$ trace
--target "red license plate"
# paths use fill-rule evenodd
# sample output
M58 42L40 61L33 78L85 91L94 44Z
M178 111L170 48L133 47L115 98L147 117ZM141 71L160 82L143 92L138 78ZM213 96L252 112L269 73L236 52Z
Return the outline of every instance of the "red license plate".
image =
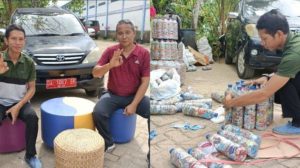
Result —
M46 89L52 89L65 88L69 88L76 87L77 85L77 79L75 78L64 78L62 79L52 79L46 80Z

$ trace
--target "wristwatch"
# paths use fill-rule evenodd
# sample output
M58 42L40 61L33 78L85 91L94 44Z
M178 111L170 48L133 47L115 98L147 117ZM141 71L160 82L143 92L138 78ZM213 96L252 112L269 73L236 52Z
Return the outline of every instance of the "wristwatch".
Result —
M267 81L268 80L271 78L270 74L262 74L263 77L267 77Z

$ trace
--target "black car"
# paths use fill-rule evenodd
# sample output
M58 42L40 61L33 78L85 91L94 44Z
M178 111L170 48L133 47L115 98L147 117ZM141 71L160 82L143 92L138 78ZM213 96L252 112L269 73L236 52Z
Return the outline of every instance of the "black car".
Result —
M90 96L96 96L103 87L103 78L93 78L92 70L101 55L100 51L95 42L88 35L79 19L73 14L68 11L58 8L18 8L12 15L10 23L19 24L25 29L26 35L26 45L24 48L23 52L32 57L35 63L37 72L36 86L38 90L45 89L54 89L77 88L85 89L86 94Z
M260 38L259 38L257 29L256 28L256 23L259 17L266 12L272 9L277 9L286 16L289 23L290 28L291 32L299 32L300 28L300 0L241 0L236 7L234 12L229 12L227 26L227 31L225 34L224 47L225 63L229 64L232 63L236 64L237 73L240 78L250 78L254 76L255 70L260 69L271 69L275 68L280 63L281 59L282 52L280 51L272 52L262 47Z

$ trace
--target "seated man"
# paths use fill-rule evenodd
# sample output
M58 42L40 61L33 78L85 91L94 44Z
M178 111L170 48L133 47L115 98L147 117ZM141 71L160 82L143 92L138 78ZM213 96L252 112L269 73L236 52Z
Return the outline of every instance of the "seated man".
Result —
M252 82L253 83L262 85L263 87L256 91L232 99L230 95L225 98L224 104L226 107L243 106L251 104L256 104L262 102L274 94L275 94L275 102L281 104L283 115L283 117L291 117L292 121L280 126L273 128L274 133L287 135L300 134L300 35L289 32L289 26L286 17L277 10L274 9L261 16L257 22L256 27L262 42L263 47L271 51L279 50L283 51L282 59L277 69L277 72L270 75L266 75Z
M9 48L1 55L0 62L0 122L7 115L11 117L13 125L16 121L18 117L25 122L26 126L26 148L25 161L29 164L31 168L40 168L41 164L40 160L36 156L36 149L35 145L38 131L38 118L32 106L28 101L35 95L35 84L36 74L35 67L34 63L32 59L21 52L25 44L25 32L23 28L19 26L15 25L10 25L7 29L5 33L5 43Z
M149 131L150 102L149 97L145 96L145 93L148 87L150 78L150 55L148 51L141 46L135 43L134 41L136 33L132 22L128 20L120 20L116 27L116 36L119 43L106 49L98 63L93 70L94 77L102 77L105 73L109 72L108 85L107 84L108 92L102 95L99 100L94 109L93 116L96 127L101 135L105 140L105 151L112 151L115 146L109 129L109 120L112 113L120 108L125 108L124 112L127 116L136 113L148 119L148 133ZM149 146L149 139L148 144Z

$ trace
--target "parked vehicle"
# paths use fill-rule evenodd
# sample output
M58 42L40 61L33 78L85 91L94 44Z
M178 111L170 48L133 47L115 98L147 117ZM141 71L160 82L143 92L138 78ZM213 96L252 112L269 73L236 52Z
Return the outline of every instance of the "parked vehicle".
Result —
M225 61L227 64L234 63L236 64L237 73L240 78L250 78L254 76L255 70L260 69L265 69L274 68L280 63L281 59L282 52L280 51L272 52L266 49L261 46L261 41L258 35L258 32L256 28L256 23L259 17L266 12L272 9L277 9L286 16L289 23L290 28L291 32L299 32L300 28L300 0L268 0L270 1L262 0L241 0L236 7L234 12L229 12L227 26L227 31L223 37L223 49L225 57Z
M100 51L96 44L88 35L80 21L76 16L68 11L58 8L18 8L12 15L10 23L21 25L25 29L26 35L26 45L24 48L24 52L31 57L32 57L35 62L37 73L36 85L38 90L45 89L81 88L85 90L86 94L90 96L95 96L103 89L103 78L93 78L92 74L92 70L101 55Z
M92 29L90 28L94 29L94 33L92 30L88 31L90 36L95 38L96 40L99 36L100 32L100 28L99 21L95 20L88 20L83 22L86 29L87 30Z

